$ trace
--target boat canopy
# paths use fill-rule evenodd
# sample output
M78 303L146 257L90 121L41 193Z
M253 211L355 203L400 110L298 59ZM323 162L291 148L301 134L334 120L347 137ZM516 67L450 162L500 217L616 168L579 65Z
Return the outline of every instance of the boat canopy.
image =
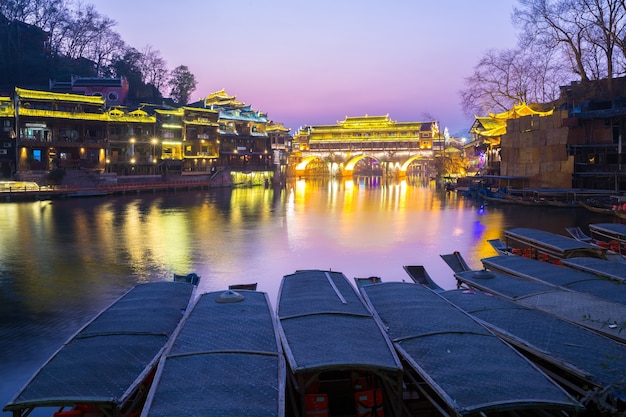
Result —
M528 228L514 228L505 231L506 244L511 246L511 240L536 249L537 251L554 257L563 259L575 256L587 256L605 259L607 250L598 246L561 235L536 229Z
M523 257L503 255L482 259L482 263L488 270L498 271L562 288L589 294L605 300L626 305L626 287L613 280L604 279L592 273L580 271L546 262ZM593 258L587 258L597 260L601 262L620 264L623 269L626 264Z
M249 290L229 290L202 294L160 363L151 389L142 413L143 417L187 415L204 416L285 416L285 389L286 369L276 327L275 317L266 293Z
M450 290L439 293L442 297L471 315L515 347L547 362L557 369L571 376L568 380L577 386L577 397L584 401L584 406L593 405L600 407L613 408L620 402L626 402L626 393L620 387L626 379L626 368L623 363L626 353L626 345L620 343L538 310L525 307L498 297L494 297L481 292L461 290ZM602 402L607 401L601 393L608 393L608 406Z
M174 332L190 302L195 286L178 282L152 282L138 285L132 289L92 320L58 350L15 397L4 407L4 411L18 411L41 407L72 407L78 404L91 405L107 411L107 415L118 415L122 407L136 392L145 379L154 369L170 336Z
M532 281L496 271L467 271L454 274L457 281L462 284L515 302L524 306L542 311L587 328L624 343L626 338L620 326L626 323L626 305L603 300L591 295L562 289L540 282Z
M450 414L459 416L500 411L560 409L571 411L583 408L573 398L512 348L484 327L429 289L421 285L401 282L388 282L360 288L364 298L385 325L396 349L412 370L436 392Z
M299 373L349 369L401 373L402 367L389 340L385 337L371 313L366 307L354 288L342 273L333 271L307 270L288 275L283 278L279 292L277 313L281 329L287 359L293 372Z

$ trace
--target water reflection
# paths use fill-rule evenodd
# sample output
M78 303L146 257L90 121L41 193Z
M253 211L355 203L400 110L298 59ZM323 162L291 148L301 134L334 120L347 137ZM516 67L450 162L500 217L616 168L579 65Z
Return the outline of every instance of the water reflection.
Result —
M119 196L100 198L0 204L0 285L0 388L0 403L4 404L53 351L86 321L137 282L170 279L174 273L196 272L202 277L199 292L223 289L229 284L257 282L259 290L267 292L272 303L276 300L281 277L298 269L318 268L342 271L350 278L377 275L388 281L408 280L402 265L424 265L434 279L444 288L455 288L454 277L439 255L459 250L473 268L480 267L480 258L495 255L487 240L501 237L504 229L519 226L536 227L562 234L565 227L612 220L580 209L564 208L531 208L523 206L483 206L456 193L436 188L433 183L422 178L394 181L366 177L346 180L296 181L278 189L258 187Z

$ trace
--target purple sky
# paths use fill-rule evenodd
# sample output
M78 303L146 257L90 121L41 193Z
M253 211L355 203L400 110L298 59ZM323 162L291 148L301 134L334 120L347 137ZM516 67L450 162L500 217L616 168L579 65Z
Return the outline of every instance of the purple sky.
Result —
M387 2L376 0L273 0L259 1L237 0L90 0L97 10L117 22L116 29L127 44L141 50L148 45L159 51L171 70L179 65L187 65L198 81L197 89L192 93L192 102L222 88L257 110L265 112L271 120L283 123L294 132L302 125L333 124L347 116L386 115L397 121L426 121L433 117L452 134L467 132L472 122L464 116L460 104L459 92L481 56L489 49L515 48L517 33L511 22L511 12L517 0L391 0Z

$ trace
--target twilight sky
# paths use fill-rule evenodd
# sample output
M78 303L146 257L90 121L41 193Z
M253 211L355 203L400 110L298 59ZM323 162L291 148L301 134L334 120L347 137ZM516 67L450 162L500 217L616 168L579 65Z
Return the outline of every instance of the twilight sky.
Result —
M433 117L452 134L467 132L473 120L464 117L460 104L459 92L481 56L488 50L515 48L517 36L510 17L517 0L309 0L268 0L262 1L240 0L88 0L101 13L117 21L115 29L128 45L140 50L149 45L160 52L170 70L179 65L187 65L198 81L192 102L222 89L258 110L267 113L270 120L283 123L293 131L304 125L333 124L347 116L387 115L394 121L428 121Z

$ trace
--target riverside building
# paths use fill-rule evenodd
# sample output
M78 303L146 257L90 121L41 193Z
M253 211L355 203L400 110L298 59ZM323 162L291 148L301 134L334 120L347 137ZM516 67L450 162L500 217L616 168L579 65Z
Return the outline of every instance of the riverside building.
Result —
M208 174L224 167L234 171L273 171L275 163L280 164L286 162L284 145L291 143L289 132L284 126L269 122L266 114L255 110L222 91L210 95L199 102L177 108L147 104L129 108L117 103L125 90L113 91L109 88L104 93L93 87L89 94L16 88L13 95L0 97L0 177L41 182L56 170L82 171L101 181L121 176L162 176L176 174ZM272 146L267 128L269 124L276 143ZM116 102L113 106L107 106L107 100Z

